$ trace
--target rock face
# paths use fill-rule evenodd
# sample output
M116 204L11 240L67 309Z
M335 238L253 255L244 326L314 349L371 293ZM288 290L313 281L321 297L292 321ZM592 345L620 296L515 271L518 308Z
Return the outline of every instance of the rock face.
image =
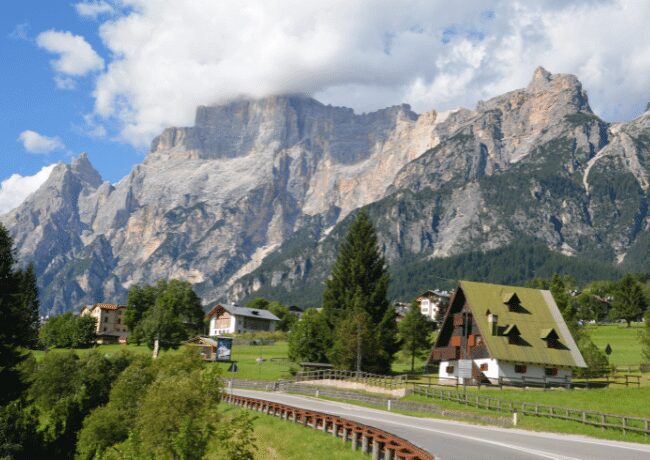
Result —
M252 270L262 258L308 222L317 221L324 227L331 227L352 210L383 197L397 173L404 165L439 142L435 112L417 115L406 104L358 116L351 109L327 106L307 97L290 96L251 101L237 101L225 106L198 108L195 127L167 129L153 141L150 155L116 186L102 181L84 154L68 166L60 163L45 184L19 207L1 218L15 237L20 259L34 262L41 285L43 310L52 313L79 307L80 303L124 299L125 291L133 284L174 277L191 280L207 302L221 296L230 279Z
M589 255L611 264L643 264L650 247L648 209L650 149L650 111L627 124L608 124L594 115L579 81L571 75L552 75L540 67L528 87L482 102L473 110L462 109L443 115L433 112L417 115L406 104L359 116L347 108L327 106L302 95L236 101L224 106L198 108L194 127L167 129L153 141L148 157L115 186L102 181L83 154L70 165L59 164L45 184L16 209L0 218L15 237L20 260L34 262L41 286L43 310L51 313L76 308L83 302L121 301L130 285L173 277L191 280L206 302L227 297L236 298L322 283L334 256L337 238L343 233L349 213L366 205L377 226L385 253L392 265L502 247L524 236L534 238L553 250L570 255Z

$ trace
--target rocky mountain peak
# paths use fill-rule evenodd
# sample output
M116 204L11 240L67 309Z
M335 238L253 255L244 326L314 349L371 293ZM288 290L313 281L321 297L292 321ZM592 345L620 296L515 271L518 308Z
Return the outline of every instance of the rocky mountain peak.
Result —
M83 152L71 162L70 168L73 173L82 181L95 188L100 186L103 181L98 171L93 167L88 158L87 153Z

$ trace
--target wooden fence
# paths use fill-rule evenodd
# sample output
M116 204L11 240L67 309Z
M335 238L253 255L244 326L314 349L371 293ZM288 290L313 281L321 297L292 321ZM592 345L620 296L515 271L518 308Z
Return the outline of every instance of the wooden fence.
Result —
M271 415L328 433L335 437L339 437L345 442L350 441L352 450L360 450L365 453L372 453L372 460L378 460L382 458L386 460L434 460L432 455L408 441L380 429L337 416L324 413L295 407L284 404L254 398L225 394L223 398L226 402Z
M630 432L640 433L646 435L650 434L650 419L644 418L562 407L545 405L536 403L505 400L475 393L470 393L431 387L424 385L416 385L413 393L430 398L451 401L479 408L510 413L517 412L523 415L528 415L572 421L605 429L614 429L626 434Z
M364 372L350 371L330 369L325 370L307 371L296 372L295 381L299 382L321 380L342 380L361 383L370 386L380 387L388 389L395 389L405 387L408 375L388 376L375 374Z

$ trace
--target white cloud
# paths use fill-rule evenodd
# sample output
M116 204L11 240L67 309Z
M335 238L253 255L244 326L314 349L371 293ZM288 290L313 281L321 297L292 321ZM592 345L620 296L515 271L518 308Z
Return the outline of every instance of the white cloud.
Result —
M104 61L93 49L87 41L81 36L65 31L48 30L39 34L36 39L37 45L53 54L57 54L59 57L51 62L55 71L60 74L77 77L82 76L94 71L102 70L104 66Z
M25 150L30 153L41 154L46 154L56 150L63 150L65 147L60 138L56 137L50 137L43 135L31 130L24 130L19 136L18 140L21 141Z
M19 206L28 196L39 188L49 177L56 164L52 164L44 167L33 176L23 176L18 174L14 174L0 183L0 214L3 214Z
M647 81L650 65L650 3L627 0L583 0L575 2L546 1L536 2L503 0L455 2L443 0L375 0L312 2L293 0L252 0L245 2L216 2L212 0L121 0L122 10L100 25L100 37L113 55L105 71L99 75L94 93L96 117L121 124L121 136L135 144L146 145L162 128L172 125L192 125L196 106L224 102L239 96L260 96L292 92L307 92L328 103L351 106L361 112L407 101L418 111L473 106L477 101L527 84L538 64L552 71L578 74L589 92L594 109L607 119L629 119L642 111L649 96Z
M87 17L95 19L99 16L108 14L112 14L115 10L114 6L108 2L99 0L100 1L85 1L77 3L74 6L75 9L80 16Z

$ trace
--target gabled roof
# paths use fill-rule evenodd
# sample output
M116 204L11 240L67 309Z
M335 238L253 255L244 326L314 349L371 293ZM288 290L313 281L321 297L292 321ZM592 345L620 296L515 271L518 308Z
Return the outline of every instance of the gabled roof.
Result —
M217 347L217 341L209 337L201 336L196 336L187 340L185 343L189 345L197 345Z
M488 349L490 356L495 359L536 364L575 367L587 367L550 292L536 289L465 281L461 281L459 287L463 292ZM492 335L487 316L488 311L498 317L498 327L508 326L510 335L516 329L526 345L510 344L504 330L501 335ZM558 339L562 347L550 348L542 335L552 330L558 335ZM518 311L511 311L505 303L505 296L511 299L515 294L519 300L523 309Z
M218 304L207 313L206 318L211 318L212 316L219 315L224 311L225 311L235 316L239 316L264 319L272 321L279 321L279 318L267 310L259 309L255 309L230 305L229 306Z
M420 298L427 297L435 296L449 298L450 294L446 291L442 291L435 289L437 290L427 290L417 296L416 300L419 300Z
M102 310L113 310L126 309L127 307L126 305L122 305L105 303L95 303L97 304L90 305L86 305L82 307L81 312L85 310L93 311L95 308L99 308Z

